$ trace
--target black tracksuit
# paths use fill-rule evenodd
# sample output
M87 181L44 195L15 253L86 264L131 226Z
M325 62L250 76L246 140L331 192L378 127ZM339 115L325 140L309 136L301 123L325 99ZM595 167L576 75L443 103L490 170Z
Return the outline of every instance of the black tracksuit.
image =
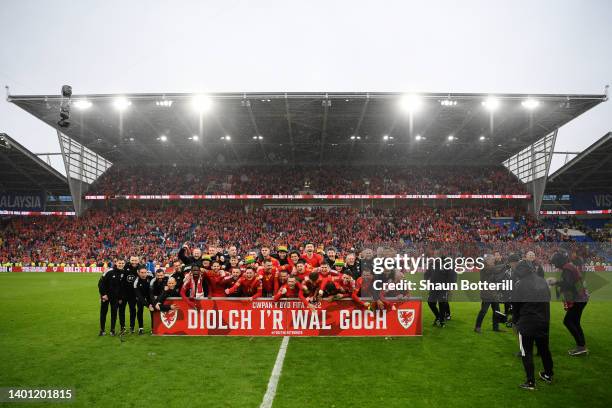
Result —
M428 305L434 315L436 320L443 323L448 315L450 315L450 308L448 302L448 291L444 290L430 290L428 297ZM435 266L427 269L424 275L424 278L432 283L449 283L451 278L450 278L448 273L445 269L439 268Z
M173 277L176 281L176 287L179 291L181 287L182 289L184 278L184 272L181 270L177 270L170 276Z
M493 330L498 330L499 323L499 319L497 315L499 311L499 292L488 290L483 290L481 293L481 308L477 317L475 327L479 329L490 306L492 310L492 322ZM480 281L485 281L490 283L502 281L501 280L503 276L503 272L499 266L490 266L486 265L480 272Z
M153 307L157 303L159 298L164 291L164 289L167 283L168 279L167 277L164 277L160 280L153 278L150 282L150 286L149 290L150 294L150 300ZM153 327L153 317L154 311L150 311L151 319L151 324Z
M129 306L129 315L130 329L133 330L135 325L136 315L136 299L134 291L134 282L138 277L137 272L140 267L140 264L135 267L128 263L125 268L122 283L122 297L123 301L119 308L120 320L125 323L125 312L126 306ZM122 329L124 329L125 325L122 325Z
M160 311L165 312L169 311L170 310L170 306L169 304L165 304L165 300L168 298L173 297L180 297L180 294L177 288L178 286L171 290L170 289L166 290L163 291L157 300L157 302L160 306Z
M106 318L110 304L111 316L111 331L115 332L117 314L122 293L122 283L124 271L116 268L110 269L101 276L98 283L99 292L101 297L105 295L109 298L105 301L101 299L100 318L100 327L101 331L105 331ZM123 328L125 322L120 315L120 323Z
M533 268L522 269L519 264L516 271L518 279L513 291L513 319L518 329L519 335L519 341L522 359L528 382L535 382L535 372L533 358L533 345L535 344L541 357L545 374L553 376L553 361L549 346L550 306L550 291L546 280L538 275Z
M352 276L355 280L359 278L361 275L361 268L359 260L356 260L354 264L353 265L345 264L344 271L344 273L346 273Z
M153 305L151 297L150 283L152 278L148 275L144 280L139 277L135 280L133 285L137 308L137 316L139 329L142 329L144 325L143 318L143 312L145 307L147 308Z

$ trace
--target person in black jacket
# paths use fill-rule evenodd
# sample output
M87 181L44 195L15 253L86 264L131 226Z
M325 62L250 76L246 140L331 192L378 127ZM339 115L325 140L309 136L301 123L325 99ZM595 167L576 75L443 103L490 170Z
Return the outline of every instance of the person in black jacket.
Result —
M481 308L477 317L474 331L481 334L481 326L489 307L492 309L492 321L493 331L501 331L499 328L499 294L497 291L487 290L481 290ZM489 283L498 282L502 280L503 273L501 266L495 265L495 257L489 253L484 256L485 266L480 272L480 280L481 282L485 281Z
M165 275L163 269L157 269L155 274L155 278L150 281L149 296L152 305L154 305L158 302L158 298L159 298L166 288L168 279ZM150 311L151 317L151 327L153 328L153 310Z
M513 317L519 336L519 342L522 359L526 375L526 382L519 386L524 389L534 390L536 386L535 379L535 372L533 358L533 348L534 342L542 359L544 370L539 372L539 377L547 383L551 383L553 378L553 361L549 346L550 306L550 289L545 279L537 275L531 263L527 261L520 261L515 268L514 272L518 280L514 288L512 296L513 302Z
M138 276L138 271L140 267L139 260L140 260L138 256L130 256L130 262L126 265L122 282L122 298L123 302L120 304L119 309L120 321L124 322L121 328L121 335L125 334L125 312L126 306L129 306L129 312L130 332L134 334L134 329L136 317L136 299L134 291L134 283Z
M165 289L159 297L155 305L155 309L162 312L166 312L170 310L174 310L178 308L173 304L165 304L165 301L169 298L176 297L180 297L180 294L177 288L177 282L173 277L169 277L168 280L167 285Z
M448 306L448 290L430 290L428 296L428 305L435 317L433 325L436 326L444 327L447 317L450 313ZM424 279L429 281L432 284L444 284L448 283L448 278L446 270L443 267L443 259L436 251L434 254L436 261L426 269L424 276Z
M584 281L584 277L580 267L573 264L569 259L567 253L561 252L556 252L551 259L551 263L561 271L561 275L559 280L551 279L551 284L558 286L562 296L566 313L564 319L564 324L574 338L577 347L567 352L571 356L580 356L588 354L585 337L581 324L581 317L589 298L589 294Z
M353 277L354 280L358 279L361 275L361 267L360 262L356 257L355 253L348 253L345 259L345 264L344 271Z
M100 319L100 336L105 336L105 331L106 317L110 304L111 324L110 336L114 336L118 309L122 301L122 285L125 263L123 259L117 259L114 266L102 275L98 283L98 287L101 298ZM122 320L120 315L120 326L125 326L124 315Z
M146 266L140 265L138 272L138 277L134 282L134 292L137 306L138 332L139 336L144 334L144 324L143 313L145 306L152 312L154 308L152 300L150 296L150 282L152 278L148 273Z
M536 256L534 252L532 251L528 251L525 255L525 260L531 263L536 272L537 276L544 277L544 270L540 263L536 261Z
M202 271L202 269L206 270L210 269L210 265L212 260L211 256L207 255L203 256L201 249L196 247L190 250L189 244L186 241L181 248L178 253L178 258L182 261L185 266L198 266ZM202 283L202 287L204 291L204 295L208 297L208 285L206 279ZM188 253L191 252L191 255Z

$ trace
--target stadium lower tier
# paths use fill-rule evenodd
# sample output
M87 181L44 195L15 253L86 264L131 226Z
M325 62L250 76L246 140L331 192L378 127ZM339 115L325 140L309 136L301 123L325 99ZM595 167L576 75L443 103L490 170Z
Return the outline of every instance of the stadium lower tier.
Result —
M0 264L36 265L61 264L79 266L101 265L117 257L125 257L134 254L161 264L171 263L176 257L178 249L187 241L192 246L199 246L212 253L236 245L241 256L266 244L275 249L280 244L300 251L306 241L313 242L320 250L332 246L338 249L339 256L368 249L376 251L386 247L396 251L411 249L416 251L425 250L425 245L446 245L445 251L453 251L459 245L503 244L505 248L518 243L555 242L570 240L568 236L558 232L559 225L550 226L531 218L515 208L498 209L487 211L479 207L444 208L410 207L391 209L367 209L345 208L317 209L294 209L235 207L171 207L161 208L144 206L128 208L91 209L81 217L14 217L2 221L0 233Z

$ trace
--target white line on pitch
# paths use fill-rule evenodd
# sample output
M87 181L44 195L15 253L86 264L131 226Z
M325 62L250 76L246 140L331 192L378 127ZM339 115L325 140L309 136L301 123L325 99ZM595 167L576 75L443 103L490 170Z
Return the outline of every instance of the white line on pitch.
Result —
M269 379L267 390L263 398L260 408L271 408L276 394L277 387L281 374L286 352L290 337L288 336L283 337L271 375Z

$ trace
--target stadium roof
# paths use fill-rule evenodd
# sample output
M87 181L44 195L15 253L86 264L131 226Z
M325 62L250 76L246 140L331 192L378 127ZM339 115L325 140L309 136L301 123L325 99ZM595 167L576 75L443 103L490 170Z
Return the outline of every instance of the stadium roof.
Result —
M183 163L196 164L332 164L498 164L606 99L606 95L553 95L497 94L492 100L489 94L445 93L426 93L414 98L398 93L216 93L205 95L175 94L73 95L72 100L70 126L60 131L110 161ZM9 95L7 99L57 129L61 99L60 95Z
M1 170L0 174L0 190L7 192L25 192L44 191L47 195L58 196L70 196L69 186L65 177L53 168L6 134L2 133L0 137L0 165Z
M546 194L569 194L575 192L612 192L612 132L609 132L554 173L549 176L546 188Z

